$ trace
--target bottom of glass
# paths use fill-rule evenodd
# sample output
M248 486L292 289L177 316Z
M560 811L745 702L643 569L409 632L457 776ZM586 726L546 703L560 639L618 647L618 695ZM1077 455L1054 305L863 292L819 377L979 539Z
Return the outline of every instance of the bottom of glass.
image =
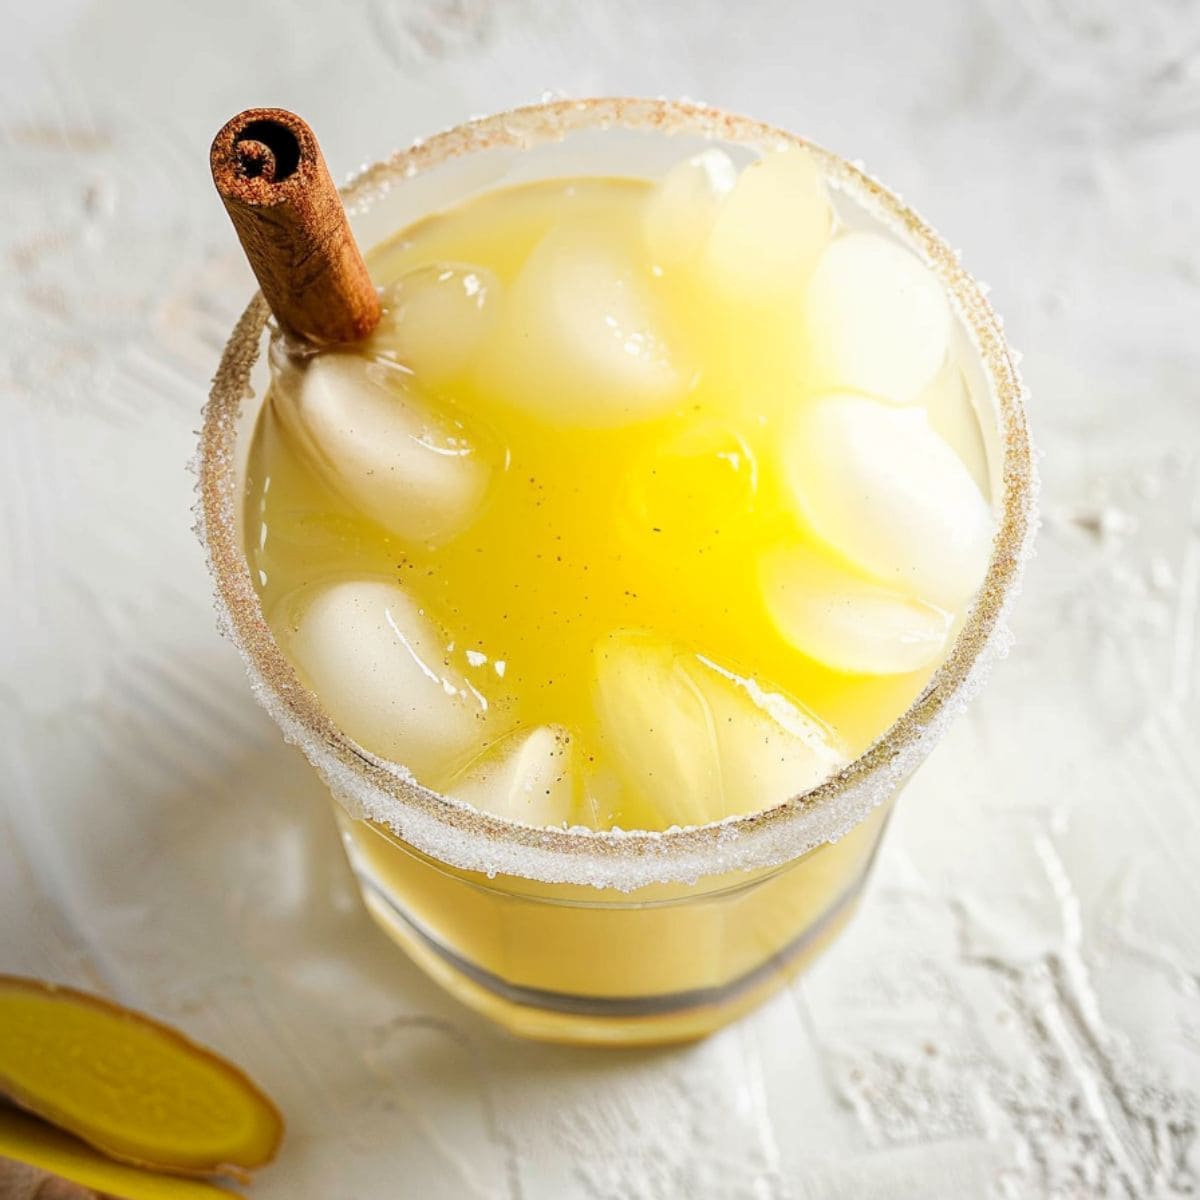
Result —
M400 907L393 894L372 872L362 856L349 845L350 857L367 908L376 922L426 974L464 1004L520 1036L536 1040L582 1045L659 1045L697 1040L745 1014L805 968L833 941L854 914L868 875L865 868L819 917L791 941L754 968L720 986L638 996L592 996L539 989L510 982L454 952Z

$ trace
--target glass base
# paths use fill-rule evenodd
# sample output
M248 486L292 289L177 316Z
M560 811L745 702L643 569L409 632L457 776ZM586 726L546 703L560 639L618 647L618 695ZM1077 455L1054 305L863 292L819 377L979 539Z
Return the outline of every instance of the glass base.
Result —
M706 1036L752 1009L804 969L836 938L855 912L868 875L870 857L852 883L802 932L754 968L722 985L646 995L586 995L525 986L508 980L467 959L443 943L401 906L393 891L377 878L351 838L346 839L347 849L367 908L376 922L426 974L464 1004L521 1037L542 1041L580 1045L652 1046L692 1041Z

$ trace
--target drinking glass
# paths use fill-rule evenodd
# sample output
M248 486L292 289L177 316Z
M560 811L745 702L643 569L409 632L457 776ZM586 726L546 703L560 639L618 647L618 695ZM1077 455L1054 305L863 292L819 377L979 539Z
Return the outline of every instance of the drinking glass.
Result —
M657 100L598 99L547 103L479 119L424 141L362 172L343 192L358 241L368 248L418 218L494 187L553 177L593 174L658 178L680 160L715 144L741 165L774 148L804 143L817 158L842 221L883 232L914 251L941 278L955 309L957 347L987 454L997 532L988 574L945 661L910 707L863 754L819 787L766 810L701 826L656 832L529 827L449 800L418 784L405 769L363 750L336 725L295 675L264 619L243 552L243 503L247 457L262 397L267 392L268 311L260 296L251 301L226 346L205 413L198 460L198 515L224 629L244 657L252 688L290 741L299 745L328 786L347 853L370 914L419 965L460 1000L523 1036L581 1043L664 1043L702 1036L757 1004L829 943L852 915L898 792L978 686L1007 640L1006 619L1031 538L1034 473L1020 381L997 319L978 286L941 239L892 193L841 157L781 130L706 106Z

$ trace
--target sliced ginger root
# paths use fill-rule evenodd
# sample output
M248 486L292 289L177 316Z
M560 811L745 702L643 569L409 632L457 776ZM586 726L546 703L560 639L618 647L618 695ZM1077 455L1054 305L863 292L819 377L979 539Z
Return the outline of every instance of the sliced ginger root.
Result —
M77 1138L13 1107L0 1103L0 1167L11 1160L90 1190L103 1197L124 1200L241 1200L239 1195L207 1180L157 1172L115 1161ZM0 1172L0 1196L7 1196L3 1176Z
M162 1023L89 994L26 978L0 975L0 1092L22 1107L73 1134L114 1159L162 1171L190 1175L227 1174L239 1177L273 1159L284 1131L282 1118L270 1100L241 1071Z

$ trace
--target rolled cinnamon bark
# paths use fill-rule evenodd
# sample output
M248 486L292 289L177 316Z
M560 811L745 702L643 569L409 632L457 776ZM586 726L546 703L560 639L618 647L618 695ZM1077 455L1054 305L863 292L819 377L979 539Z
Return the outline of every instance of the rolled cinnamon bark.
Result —
M370 334L380 317L379 299L350 228L343 206L312 129L299 117L281 108L247 109L230 120L216 135L209 154L213 179L266 300L282 330L317 345L351 342Z

